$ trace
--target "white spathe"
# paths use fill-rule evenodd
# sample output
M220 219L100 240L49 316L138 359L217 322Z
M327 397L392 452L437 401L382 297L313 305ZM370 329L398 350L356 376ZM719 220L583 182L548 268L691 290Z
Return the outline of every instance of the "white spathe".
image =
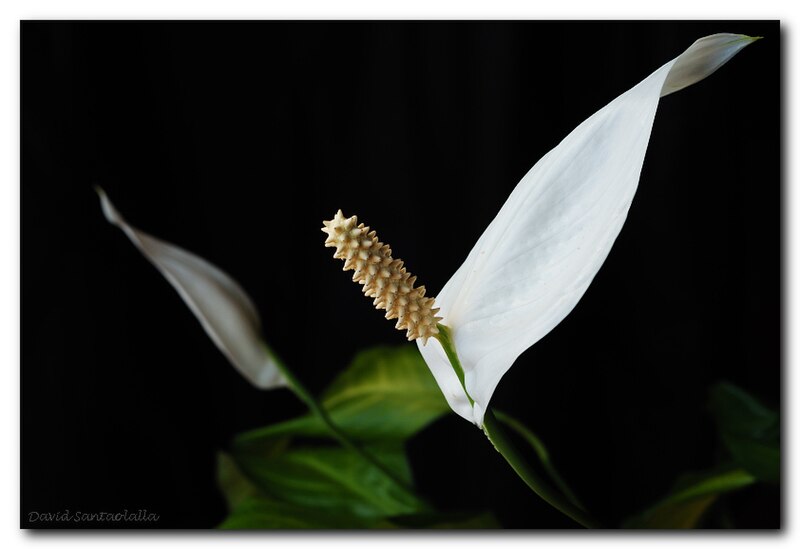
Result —
M211 263L185 250L147 234L129 225L114 207L102 189L97 188L104 215L108 221L122 229L131 241L171 284L200 322L206 333L234 366L249 382L262 390L286 386L286 382L261 336L260 319L252 301L235 280Z
M573 310L602 265L620 231L635 194L659 98L690 85L711 74L756 38L730 34L717 34L703 38L578 126L555 148L545 155L521 180L461 266L435 299L443 324L449 327L465 374L465 388L474 401L472 407L438 340L417 345L454 412L480 426L494 389L518 356L546 335Z

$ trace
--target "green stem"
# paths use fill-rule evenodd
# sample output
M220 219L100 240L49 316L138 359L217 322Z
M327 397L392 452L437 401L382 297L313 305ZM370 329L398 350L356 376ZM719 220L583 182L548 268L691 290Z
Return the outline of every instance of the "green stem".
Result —
M490 408L485 412L483 429L490 441L524 482L538 495L548 503L586 528L595 528L600 527L585 511L573 504L561 494L552 488L542 479L538 475L521 456L506 435L499 422Z
M312 393L306 389L290 370L271 350L266 349L287 381L289 387L295 394L323 423L334 438L346 449L355 453L380 471L399 488L419 502L421 506L427 508L427 504L420 499L409 485L399 478L368 452L352 441L346 433L334 423L327 411L322 407Z
M549 453L543 442L531 431L523 424L518 420L499 410L494 410L495 417L522 437L533 449L536 453L545 471L556 486L569 500L572 504L581 509L585 508L560 475L555 468L550 459Z
M548 503L583 526L589 528L600 527L584 510L572 503L556 490L552 489L521 456L506 435L492 410L488 408L484 416L483 430L494 446L528 487ZM459 359L448 327L438 323L439 333L436 337L441 344L470 402L474 403L466 388L464 371Z
M456 352L454 343L451 336L450 329L446 326L440 323L436 325L439 331L438 336L435 336L441 344L458 378L471 405L474 405L474 401L467 391L465 383L465 373Z

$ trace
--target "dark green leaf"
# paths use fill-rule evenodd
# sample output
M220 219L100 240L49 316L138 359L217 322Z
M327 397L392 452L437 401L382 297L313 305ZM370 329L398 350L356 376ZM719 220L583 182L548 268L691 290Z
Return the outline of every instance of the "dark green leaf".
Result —
M645 512L627 521L624 526L628 528L676 529L694 528L698 526L704 514L721 494L740 489L755 482L755 478L745 470L737 468L726 468L697 474L687 475L678 480L669 495Z
M264 497L250 496L239 503L231 513L219 527L223 529L357 529L381 527L392 527L386 521L366 518L296 505L269 499Z
M241 472L233 459L227 454L223 452L218 452L217 457L217 482L224 495L229 511L230 512L237 508L241 502L250 497L258 495L258 490Z
M264 496L254 484L241 473L234 460L227 454L220 452L218 456L218 482L225 496L229 509L229 515L219 527L225 529L274 529L337 528L371 528L380 526L385 527L389 526L388 522L365 518L306 507L270 499Z
M415 346L407 345L402 347L377 347L359 353L345 371L338 376L322 396L322 405L331 414L333 421L352 437L362 441L399 440L408 438L448 411L449 407L427 366ZM299 418L240 435L239 442L253 441L278 435L299 436L330 436L328 432L316 416L308 415Z
M416 498L400 489L379 470L353 452L339 447L294 447L275 455L264 454L245 444L234 447L233 457L241 470L263 494L278 500L312 508L352 514L363 517L392 516L422 511L422 504ZM373 455L377 457L400 478L410 484L410 471L401 442L376 445L366 448Z
M721 383L712 388L710 406L718 427L721 439L733 458L738 464L761 480L769 482L777 482L780 477L780 441L779 437L780 427L778 414L767 408L741 389L729 383Z
M502 528L495 518L490 512L482 512L480 513L427 513L403 516L390 519L390 522L398 527L416 529L491 529Z

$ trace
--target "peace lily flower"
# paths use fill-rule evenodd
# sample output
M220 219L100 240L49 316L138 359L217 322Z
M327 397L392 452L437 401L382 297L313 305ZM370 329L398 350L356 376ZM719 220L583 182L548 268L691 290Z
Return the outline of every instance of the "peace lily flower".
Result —
M621 229L636 190L659 99L708 77L756 38L731 34L717 34L699 39L681 55L666 64L582 123L523 177L463 263L434 300L416 304L416 319L397 303L414 288L402 286L410 278L382 247L368 227L356 226L356 218L345 219L340 213L322 229L329 235L325 245L337 247L335 256L346 260L345 269L356 269L354 279L364 285L365 294L376 298L376 305L387 309L387 318L399 318L398 327L409 330L454 412L481 427L495 387L517 357L551 331L574 308L601 267ZM433 329L433 314L440 314L445 333ZM450 343L457 353L458 361L448 359ZM437 338L426 345L429 335ZM459 361L462 372L453 364Z

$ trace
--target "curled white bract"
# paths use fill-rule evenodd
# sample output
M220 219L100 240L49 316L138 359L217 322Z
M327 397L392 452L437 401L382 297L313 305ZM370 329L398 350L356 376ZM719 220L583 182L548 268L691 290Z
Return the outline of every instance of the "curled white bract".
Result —
M130 240L170 283L197 318L208 336L239 372L251 383L262 390L286 386L286 381L260 335L260 319L252 301L236 281L213 264L179 247L154 237L128 224L115 208L102 189L98 188L102 209L107 220L121 229Z

